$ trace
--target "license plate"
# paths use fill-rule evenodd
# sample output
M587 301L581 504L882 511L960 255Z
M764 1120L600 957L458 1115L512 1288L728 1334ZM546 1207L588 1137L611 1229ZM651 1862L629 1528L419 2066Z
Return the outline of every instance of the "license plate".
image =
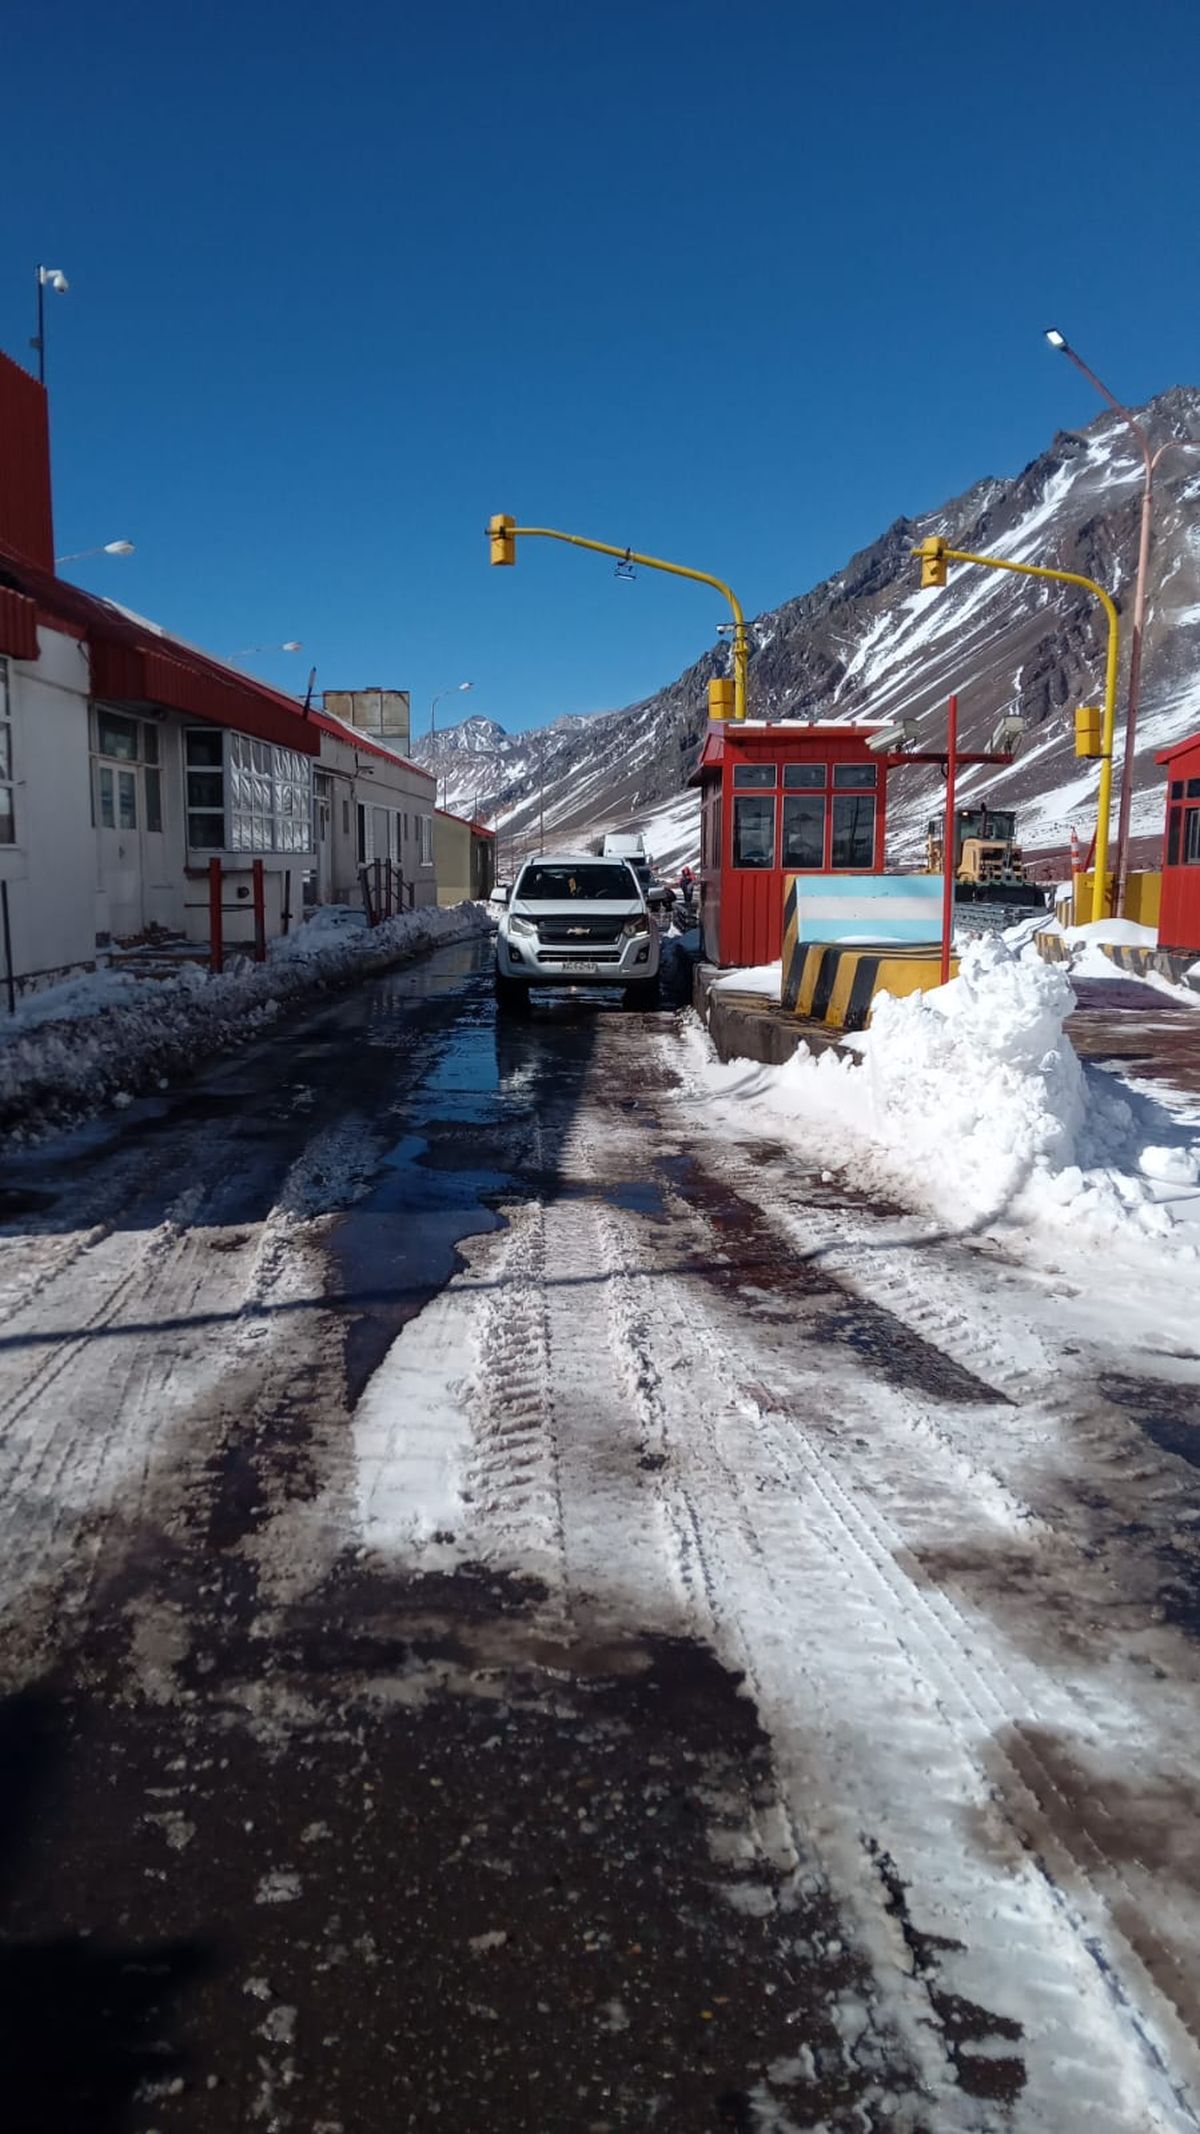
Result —
M596 961L572 959L571 963L565 967L568 975L578 973L585 974L597 972L600 968Z

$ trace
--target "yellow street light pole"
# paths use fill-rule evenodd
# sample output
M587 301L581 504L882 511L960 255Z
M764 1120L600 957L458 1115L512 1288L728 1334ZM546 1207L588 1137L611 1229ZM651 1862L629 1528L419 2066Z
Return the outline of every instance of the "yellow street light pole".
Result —
M516 538L531 537L549 538L613 557L620 563L654 569L708 585L720 593L728 601L733 617L734 720L745 720L747 705L748 632L742 607L732 589L717 577L705 572L602 542L549 528L517 526L511 516L496 514L489 522L487 530L491 545L492 564L514 565Z
M1103 717L1099 755L1101 761L1091 917L1094 921L1106 916L1108 855L1115 734L1116 695L1119 654L1119 626L1116 605L1107 590L1088 577L1065 570L1022 563L1008 559L952 550L938 537L930 537L910 552L922 560L922 586L946 584L946 564L960 562L1080 586L1095 595L1105 610L1108 630ZM1094 755L1094 748L1085 752Z

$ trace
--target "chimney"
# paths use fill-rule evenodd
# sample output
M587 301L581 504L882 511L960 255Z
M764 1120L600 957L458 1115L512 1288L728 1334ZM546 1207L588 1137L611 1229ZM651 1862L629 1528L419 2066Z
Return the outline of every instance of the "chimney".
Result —
M28 373L0 352L0 549L52 573L54 564L47 402L45 389Z

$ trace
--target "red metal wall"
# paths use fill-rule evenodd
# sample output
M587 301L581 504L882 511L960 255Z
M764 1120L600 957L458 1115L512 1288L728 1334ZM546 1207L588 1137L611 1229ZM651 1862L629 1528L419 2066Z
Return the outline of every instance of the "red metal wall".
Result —
M32 376L0 352L0 547L51 572L54 566L47 404L45 391Z
M25 661L35 661L39 655L36 602L18 592L0 585L0 653Z
M1189 816L1200 815L1200 734L1187 745L1171 755L1167 763L1167 814L1164 835L1162 891L1158 934L1161 947L1200 953L1200 863L1183 861L1188 846ZM1176 864L1169 863L1174 817L1179 858Z

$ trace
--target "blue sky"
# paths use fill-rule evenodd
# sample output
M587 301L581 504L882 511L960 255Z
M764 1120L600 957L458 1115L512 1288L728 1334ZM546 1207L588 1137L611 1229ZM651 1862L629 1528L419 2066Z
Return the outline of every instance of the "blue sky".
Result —
M717 597L649 574L621 584L603 559L529 542L514 571L488 570L482 527L494 509L643 548L728 576L751 612L807 589L892 520L1032 458L1055 432L1095 412L1088 388L1039 336L1054 321L1130 402L1200 376L1194 90L1200 75L1200 11L1191 0L1154 0L1129 43L1129 9L1099 0L1085 14L1025 0L984 10L948 0L838 7L742 1L443 0L441 7L369 0L213 0L188 11L150 0L44 0L6 45L5 161L10 180L0 250L0 345L26 361L37 261L65 269L72 289L47 308L58 546L68 551L127 535L138 553L76 574L218 652L299 636L306 650L247 662L283 687L376 685L409 686L423 727L433 690L471 678L470 708L514 726L627 703L669 680L714 639Z

